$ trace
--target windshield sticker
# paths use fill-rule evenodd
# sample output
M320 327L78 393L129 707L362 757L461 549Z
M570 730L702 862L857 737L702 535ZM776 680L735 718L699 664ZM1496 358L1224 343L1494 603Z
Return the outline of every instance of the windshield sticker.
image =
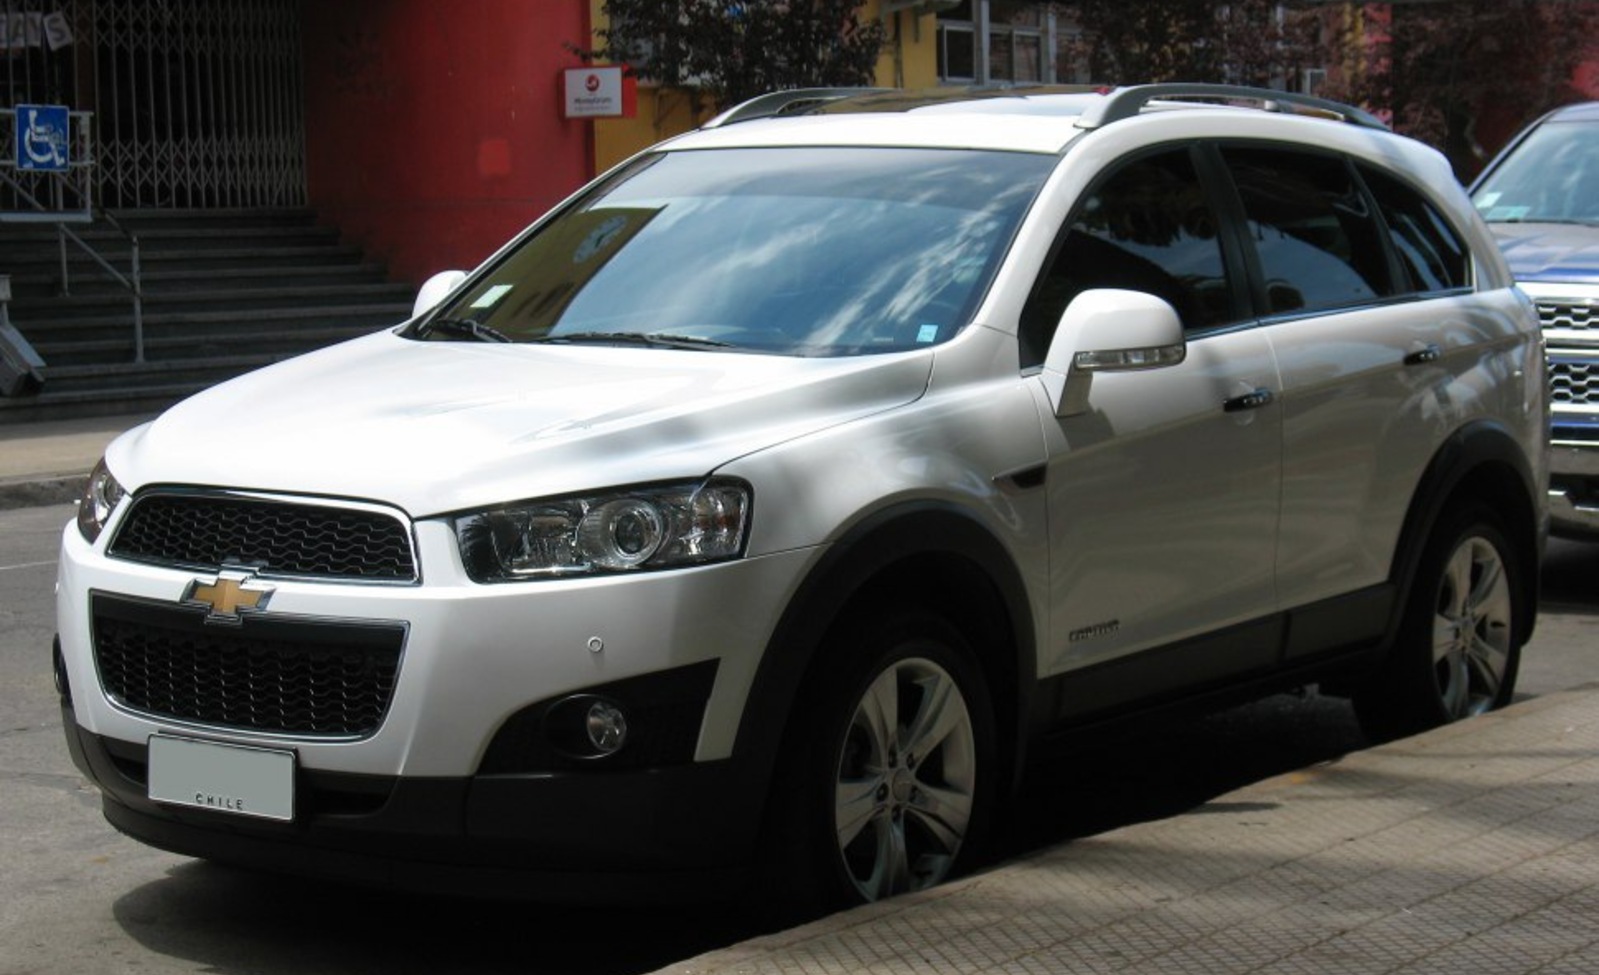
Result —
M475 309L489 308L495 305L508 293L512 290L513 285L505 284L499 284L489 288L471 304L470 308Z
M935 324L922 324L919 329L917 336L917 342L922 344L934 342L938 336L939 326Z
M592 230L579 245L573 255L573 263L579 263L585 261L604 250L627 226L627 218L619 215L607 218Z
M1518 221L1524 218L1531 211L1531 206L1501 206L1490 209L1484 216L1486 220L1496 222Z
M1477 209L1481 210L1485 210L1493 206L1502 198L1503 194L1497 191L1495 192L1485 193L1476 203Z

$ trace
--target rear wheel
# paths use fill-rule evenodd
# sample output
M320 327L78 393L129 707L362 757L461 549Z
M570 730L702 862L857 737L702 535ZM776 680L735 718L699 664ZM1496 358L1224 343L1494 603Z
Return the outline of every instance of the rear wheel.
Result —
M803 695L774 798L777 828L768 833L769 851L788 864L780 869L785 890L811 910L876 900L937 885L973 860L983 828L994 771L993 724L986 687L966 642L952 626L931 615L909 611L845 624Z
M1498 516L1486 506L1470 506L1445 514L1424 555L1402 624L1399 642L1384 673L1354 697L1354 701L1363 729L1378 740L1398 737L1485 712L1509 703L1515 687L1522 637L1517 628L1521 598L1520 569Z

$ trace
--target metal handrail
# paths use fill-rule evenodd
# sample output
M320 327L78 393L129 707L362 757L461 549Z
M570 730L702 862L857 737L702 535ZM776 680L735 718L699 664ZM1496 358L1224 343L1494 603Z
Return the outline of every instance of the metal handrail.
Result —
M134 363L144 363L143 298L139 240L109 212L93 207L93 183L90 174L95 163L92 123L93 112L71 111L68 116L78 123L75 141L77 148L65 172L44 172L37 174L51 178L51 206L41 201L5 170L18 168L14 159L0 158L0 179L34 210L17 212L0 212L0 222L47 224L56 225L60 262L61 296L70 296L70 275L67 254L67 241L74 243L119 285L129 292L132 304L134 333ZM67 225L92 223L98 216L130 243L130 274L125 276ZM70 187L82 201L82 209L66 209L66 191ZM0 108L0 116L9 115L15 118L15 109ZM68 182L76 175L79 183L74 186Z

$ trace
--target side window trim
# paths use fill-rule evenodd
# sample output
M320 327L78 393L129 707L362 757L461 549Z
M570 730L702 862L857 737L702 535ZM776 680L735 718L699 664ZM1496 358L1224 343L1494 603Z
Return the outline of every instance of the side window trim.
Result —
M1221 143L1217 140L1203 140L1194 145L1195 163L1217 216L1224 260L1240 322L1254 324L1263 321L1263 312L1267 308L1263 272L1257 252L1249 240L1247 217L1241 196L1221 154Z

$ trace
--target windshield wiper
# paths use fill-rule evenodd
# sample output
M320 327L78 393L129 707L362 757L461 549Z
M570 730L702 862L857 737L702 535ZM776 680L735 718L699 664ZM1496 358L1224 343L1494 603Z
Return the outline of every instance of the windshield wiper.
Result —
M1595 226L1597 221L1574 218L1560 218L1544 216L1524 216L1499 220L1486 220L1491 223L1528 224L1540 223L1545 224L1587 226Z
M536 341L558 344L598 343L627 344L666 348L684 349L733 348L735 344L710 338L661 332L645 333L609 331L587 331L545 336Z
M432 332L437 331L448 336L472 339L478 341L500 343L512 343L511 338L493 327L470 319L440 318L433 318L421 324L416 330L417 337L425 337Z

